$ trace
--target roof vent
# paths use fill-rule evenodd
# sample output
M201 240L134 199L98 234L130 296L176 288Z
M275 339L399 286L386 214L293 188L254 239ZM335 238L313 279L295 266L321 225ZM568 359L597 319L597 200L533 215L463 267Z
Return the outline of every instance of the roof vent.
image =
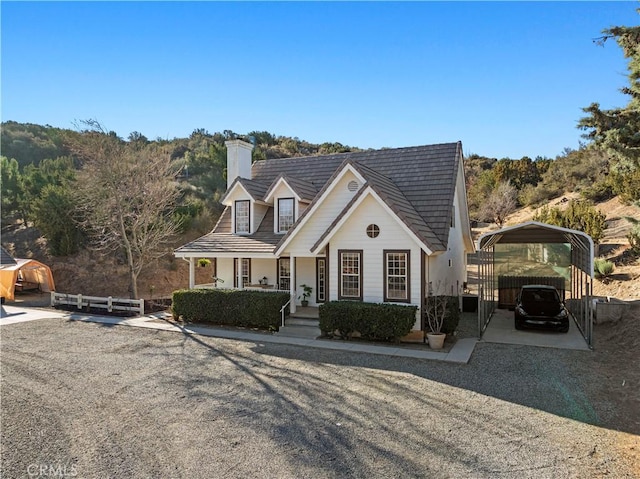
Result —
M358 190L359 185L357 181L353 180L348 183L347 187L350 192L354 192Z

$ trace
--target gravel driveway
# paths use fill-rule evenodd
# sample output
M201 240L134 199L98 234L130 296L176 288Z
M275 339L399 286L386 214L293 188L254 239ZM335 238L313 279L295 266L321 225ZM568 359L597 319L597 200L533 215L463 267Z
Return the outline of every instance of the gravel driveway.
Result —
M591 401L585 379L572 375L572 364L593 353L479 343L469 365L305 349L287 345L250 343L142 329L71 322L59 318L2 326L1 371L2 477L71 477L94 478L120 477L197 478L400 478L404 477L467 478L549 478L636 477L632 466L619 452L636 441L639 436L609 428L615 404Z

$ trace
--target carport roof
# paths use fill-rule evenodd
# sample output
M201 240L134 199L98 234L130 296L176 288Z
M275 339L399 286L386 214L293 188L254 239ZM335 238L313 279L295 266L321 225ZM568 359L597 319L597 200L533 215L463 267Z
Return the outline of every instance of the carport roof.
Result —
M478 250L486 250L498 243L512 244L533 243L569 243L572 247L581 251L585 254L579 256L584 259L582 264L576 264L579 268L593 276L593 264L594 248L592 238L587 234L583 232L549 224L534 221L530 221L513 226L503 228L499 230L486 233L480 236L478 240Z

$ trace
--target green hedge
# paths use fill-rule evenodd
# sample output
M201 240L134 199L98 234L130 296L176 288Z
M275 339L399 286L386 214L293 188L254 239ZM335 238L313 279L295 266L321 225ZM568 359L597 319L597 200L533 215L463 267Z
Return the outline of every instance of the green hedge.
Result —
M417 307L411 306L345 301L333 301L320 305L319 311L319 326L324 336L332 336L337 330L341 338L347 339L357 332L365 339L372 340L378 340L398 342L400 338L408 334L415 323Z
M172 312L175 319L180 318L186 322L205 322L214 324L277 330L281 323L281 315L280 310L290 297L289 293L283 293L241 290L209 289L192 289L188 290L178 290L173 293Z

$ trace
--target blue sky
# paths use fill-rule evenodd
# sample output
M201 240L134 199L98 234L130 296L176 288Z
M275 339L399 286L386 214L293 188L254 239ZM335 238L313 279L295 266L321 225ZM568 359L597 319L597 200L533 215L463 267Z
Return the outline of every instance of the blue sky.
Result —
M465 152L497 157L556 156L566 147L578 148L581 132L575 127L584 107L595 101L606 107L626 105L628 99L617 90L627 84L625 59L615 42L599 48L592 41L605 27L638 24L638 2L462 2L358 3L82 2L1 2L1 69L2 119L72 128L75 120L94 118L123 137L136 130L152 139L185 137L198 127L213 132L229 129L241 134L260 129L317 143L332 141L363 148L400 147L462 140Z

